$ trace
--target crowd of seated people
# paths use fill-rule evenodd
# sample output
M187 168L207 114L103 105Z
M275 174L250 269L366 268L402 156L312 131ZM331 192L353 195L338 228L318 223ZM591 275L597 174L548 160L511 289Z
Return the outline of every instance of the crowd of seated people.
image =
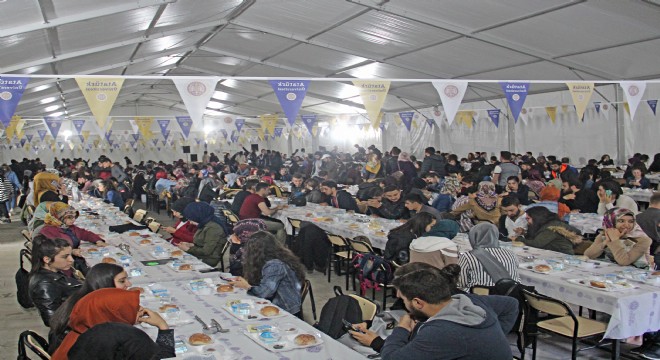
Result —
M245 288L253 295L267 298L294 315L301 311L300 290L305 280L305 266L289 248L284 224L276 217L287 205L272 206L269 197L280 181L288 183L289 204L312 203L402 222L389 232L383 257L398 264L425 263L433 267L399 279L394 283L405 306L418 320L402 319L400 327L380 345L383 358L395 358L404 353L418 359L425 356L424 338L440 332L461 330L460 337L487 335L501 356L510 356L498 341L503 330L496 325L502 309L482 299L457 296L454 291L468 291L475 286L494 286L487 264L498 264L509 277L518 281L517 258L499 242L514 241L537 248L607 260L623 265L655 270L660 253L658 233L660 197L656 192L643 212L621 187L645 189L654 187L645 174L658 170L658 154L650 165L648 157L638 154L630 160L622 184L611 177L612 160L605 155L599 162L594 159L578 171L568 159L501 152L498 158L477 152L463 158L426 148L421 161L396 147L384 153L374 146L359 148L356 154L296 151L291 157L270 150L238 152L192 164L179 160L171 164L149 161L123 166L104 156L92 163L79 159L57 159L56 171L46 171L43 163L26 160L2 167L0 183L17 175L19 190L11 179L11 196L1 204L9 214L20 203L18 195L24 195L23 207L33 206L30 228L34 237L34 261L30 278L30 293L45 325L51 325L54 358L90 351L75 344L93 340L117 329L98 327L105 322L134 325L134 319L122 318L121 312L143 314L141 320L159 328L159 340L143 343L144 348L157 354L169 354L170 329L155 312L130 305L132 295L123 293L131 283L118 268L87 268L79 250L81 240L104 246L104 238L74 225L78 214L70 205L62 178L76 180L80 191L121 209L133 199L139 200L145 192L168 193L173 199L170 208L176 221L162 229L172 244L212 266L219 264L223 244L230 232L212 204L221 191L234 191L233 203L229 207L240 219L231 238L230 265L236 287ZM107 308L117 312L99 322L76 310L83 300L101 290L116 287L114 296L126 299L127 309ZM603 215L603 228L590 242L567 222L570 213L595 213ZM443 320L441 308L451 306L482 314L487 324L469 319ZM458 232L467 232L472 251L460 255L453 239ZM363 201L350 194L345 186L373 183ZM461 269L454 282L436 270L459 264ZM66 333L76 318L87 330L70 337ZM465 356L477 350L450 344L443 348ZM437 284L437 289L429 289L416 281ZM428 326L419 329L419 319L426 319ZM87 280L82 281L81 273L87 274Z

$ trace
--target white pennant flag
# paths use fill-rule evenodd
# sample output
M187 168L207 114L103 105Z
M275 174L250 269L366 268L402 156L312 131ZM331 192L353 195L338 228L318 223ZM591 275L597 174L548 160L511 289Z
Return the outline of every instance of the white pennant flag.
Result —
M610 111L612 107L613 106L609 103L602 103L600 112L608 121L609 119ZM622 103L621 106L623 106Z
M456 114L461 103L468 85L468 81L433 81L432 83L438 92L440 96L444 111L446 115L448 123L451 125L453 122Z
M626 97L629 106L630 114L631 121L634 120L634 116L639 103L645 91L646 86L646 82L621 81L620 84Z
M437 107L433 107L430 112L429 114L434 120L438 126L442 123L443 115L443 110Z
M196 79L172 79L185 105L189 115L192 120L194 125L201 125L204 112L211 97L215 91L216 85L219 79L215 78L200 78Z

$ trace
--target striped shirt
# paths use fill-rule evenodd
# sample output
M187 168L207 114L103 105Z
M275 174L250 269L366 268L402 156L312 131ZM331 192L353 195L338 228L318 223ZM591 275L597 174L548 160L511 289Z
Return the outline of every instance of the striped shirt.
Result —
M8 179L3 176L0 176L0 202L4 202L10 199L13 193L13 187L11 183ZM3 203L1 206L5 206Z
M495 285L490 275L485 270L482 265L478 260L470 251L459 256L459 264L461 268L461 272L458 283L458 287L468 292L474 286L485 286L487 287ZM509 250L500 248L483 248L496 258L504 267L508 272L513 280L520 281L518 270L519 263L515 254Z

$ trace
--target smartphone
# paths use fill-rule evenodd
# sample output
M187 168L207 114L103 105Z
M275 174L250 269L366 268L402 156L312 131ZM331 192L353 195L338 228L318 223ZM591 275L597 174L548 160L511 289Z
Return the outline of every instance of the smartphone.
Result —
M605 192L607 196L611 196L612 195L612 191L610 190L606 190Z
M345 330L348 331L352 331L360 333L364 333L364 332L357 329L349 322L344 319L342 319L342 322Z

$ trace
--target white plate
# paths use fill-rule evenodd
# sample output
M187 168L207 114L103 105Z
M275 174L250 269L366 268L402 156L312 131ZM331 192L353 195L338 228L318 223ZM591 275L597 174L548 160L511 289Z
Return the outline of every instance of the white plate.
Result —
M614 292L631 290L637 287L627 282L619 282L615 283L605 282L605 288L596 287L591 285L590 283L593 279L569 279L568 282L574 284L587 287L598 290L608 292Z
M266 349L272 352L284 352L299 349L307 348L322 345L323 341L321 334L317 332L301 330L300 332L282 334L282 336L279 341L267 343L260 339L260 333L253 333L246 331L243 332L247 337ZM313 335L317 341L315 344L305 345L296 345L293 339L300 334L306 334Z

